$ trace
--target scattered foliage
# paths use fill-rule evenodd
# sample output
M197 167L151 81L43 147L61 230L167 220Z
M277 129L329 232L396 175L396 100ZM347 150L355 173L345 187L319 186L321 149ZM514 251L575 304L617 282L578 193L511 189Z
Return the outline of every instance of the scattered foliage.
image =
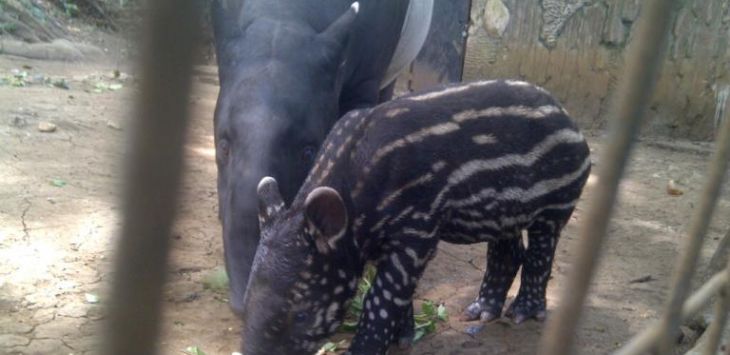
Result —
M341 331L352 332L356 331L359 318L362 313L364 300L372 285L376 272L375 266L368 264L358 285L356 295L349 305L346 315L345 320L340 328ZM431 300L425 300L421 305L421 313L414 314L415 332L414 341L419 341L422 337L435 331L438 322L448 322L448 313L446 308L443 304L435 305Z
M336 343L334 342L328 342L323 345L316 354L317 355L324 355L332 353L336 353L339 350L344 350L348 347L348 343L346 340L342 340Z
M203 351L197 346L191 346L189 347L188 347L183 351L185 354L192 355L205 355L207 354Z

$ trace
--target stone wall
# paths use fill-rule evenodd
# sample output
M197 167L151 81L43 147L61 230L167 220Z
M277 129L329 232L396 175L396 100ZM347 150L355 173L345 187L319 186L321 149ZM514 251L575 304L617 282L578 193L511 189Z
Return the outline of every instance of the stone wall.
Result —
M607 116L606 112L622 69L626 45L631 42L641 10L641 0L473 0L463 79L470 80L489 78L521 78L541 85L553 92L584 128L604 128ZM669 47L654 97L650 106L650 120L643 134L696 139L712 139L720 118L716 113L719 107L726 107L730 85L730 2L726 0L682 0L671 34Z

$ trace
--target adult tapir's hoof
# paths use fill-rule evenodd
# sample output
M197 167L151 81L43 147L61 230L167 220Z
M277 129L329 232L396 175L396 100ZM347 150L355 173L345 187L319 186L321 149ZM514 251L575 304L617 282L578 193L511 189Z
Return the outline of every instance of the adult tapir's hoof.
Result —
M546 309L544 300L540 301L531 300L519 297L519 294L518 296L505 313L505 316L511 319L516 324L520 324L530 319L534 319L540 321L544 321L546 318Z
M487 305L484 301L478 299L467 307L460 318L461 321L470 321L479 320L483 322L490 322L500 317L501 313L501 307L491 306Z

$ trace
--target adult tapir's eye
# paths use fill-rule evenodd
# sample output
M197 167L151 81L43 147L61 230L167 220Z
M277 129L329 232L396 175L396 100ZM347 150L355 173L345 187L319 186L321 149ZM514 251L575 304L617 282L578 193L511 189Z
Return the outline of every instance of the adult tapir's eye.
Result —
M221 139L218 144L218 148L219 156L222 159L227 159L229 154L229 150L230 148L229 143L227 139Z
M316 148L314 146L310 145L309 146L305 146L302 151L302 158L304 162L309 163L313 162L314 159L317 152Z
M294 316L294 322L300 323L305 322L308 318L309 314L306 312L297 312Z

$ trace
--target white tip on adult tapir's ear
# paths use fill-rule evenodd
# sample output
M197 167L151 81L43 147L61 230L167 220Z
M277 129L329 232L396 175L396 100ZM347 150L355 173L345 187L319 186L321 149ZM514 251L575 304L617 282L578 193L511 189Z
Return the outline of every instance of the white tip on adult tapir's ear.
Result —
M320 34L339 43L344 44L348 37L351 29L359 11L359 2L356 2L351 5L351 8L344 13Z
M259 183L257 187L257 193L259 201L259 221L262 226L270 222L273 216L279 213L284 207L284 203L280 194L277 181L271 177L264 177Z

